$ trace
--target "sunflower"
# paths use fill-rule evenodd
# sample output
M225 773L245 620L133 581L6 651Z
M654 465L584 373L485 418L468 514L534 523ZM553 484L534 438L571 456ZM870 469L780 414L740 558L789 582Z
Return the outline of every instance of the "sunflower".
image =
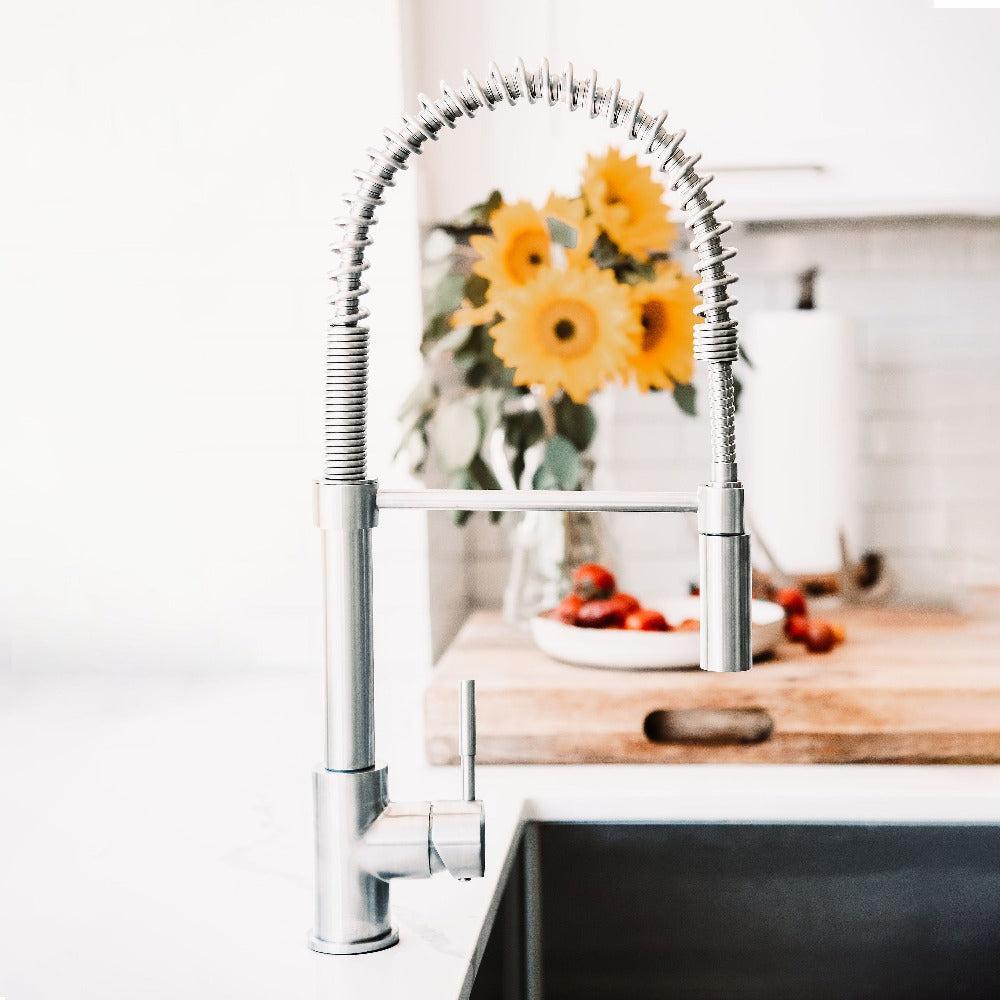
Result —
M622 158L618 150L611 148L604 157L589 156L583 177L583 191L590 211L598 223L623 253L630 254L644 263L652 250L666 250L674 241L676 228L668 219L668 208L662 202L662 187L654 181L650 167L639 165L636 157Z
M625 371L633 377L640 391L645 392L652 388L671 389L676 383L689 384L694 372L693 337L695 318L693 310L700 300L693 290L696 279L683 274L679 265L669 262L657 264L654 280L631 286L632 303L639 315L641 326L638 352L629 357Z
M584 403L590 394L627 366L629 356L636 351L640 329L627 287L617 283L611 271L599 270L593 263L564 271L545 269L530 283L506 293L501 308L504 319L490 330L495 342L495 354L514 371L514 385L540 385L549 398L562 388L577 403Z
M470 246L481 257L473 265L473 271L490 282L489 294L496 295L510 288L526 285L541 269L552 265L553 257L551 239L546 220L550 216L558 219L577 231L577 247L566 250L566 260L571 267L586 262L598 232L597 223L586 216L586 209L581 199L568 199L552 195L540 211L527 202L503 204L492 213L489 221L494 235L470 237Z

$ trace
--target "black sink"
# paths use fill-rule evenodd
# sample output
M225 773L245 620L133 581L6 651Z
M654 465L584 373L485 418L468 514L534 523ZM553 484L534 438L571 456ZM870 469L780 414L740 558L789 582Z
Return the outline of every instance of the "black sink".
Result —
M991 825L583 824L527 824L470 996L476 1000L680 1000L687 997L708 1000L799 1000L1000 998L1000 827Z

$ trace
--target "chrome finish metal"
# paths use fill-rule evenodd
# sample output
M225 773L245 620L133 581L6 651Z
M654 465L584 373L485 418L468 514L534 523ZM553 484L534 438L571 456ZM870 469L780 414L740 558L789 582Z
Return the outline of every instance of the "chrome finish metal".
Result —
M434 803L431 813L431 843L433 851L431 862L433 870L447 869L455 878L463 880L482 877L485 870L485 837L484 814L482 803L475 801L447 801Z
M747 670L751 668L750 625L750 571L749 538L746 534L728 535L702 535L700 539L700 578L701 582L700 613L700 665L703 670L717 672L733 672Z
M739 534L743 532L744 492L739 483L734 484L703 486L698 489L698 529L701 534Z
M459 751L462 780L462 799L467 802L474 802L476 798L475 789L476 723L475 696L475 680L464 680L460 687Z
M738 279L725 270L736 251L721 244L731 225L715 218L723 203L706 195L711 176L700 177L694 169L700 157L681 150L685 132L665 130L666 111L654 116L642 111L642 93L631 100L620 95L620 83L600 89L596 72L578 81L570 64L562 74L551 74L547 61L534 73L519 62L516 71L505 75L494 63L485 82L466 72L464 85L456 90L444 85L438 100L419 96L421 110L384 134L384 145L368 151L369 164L355 174L357 189L344 197L349 211L335 223L342 232L334 247L332 318L326 348L324 477L315 490L316 520L322 532L324 585L327 741L325 766L315 774L317 899L315 928L309 942L316 951L347 955L388 947L398 939L388 919L389 879L427 876L444 868L460 879L483 876L485 839L483 805L475 797L475 720L472 681L462 685L459 743L463 800L447 802L389 803L385 768L374 763L371 530L376 526L378 508L457 510L698 511L701 541L702 667L709 670L741 670L749 667L749 544L743 528L743 496L737 477L734 436L735 393L731 367L739 352L729 287ZM586 109L590 118L602 118L654 158L684 210L700 279L694 354L706 366L711 430L711 483L695 494L663 493L487 491L379 491L365 476L368 333L361 301L369 289L361 282L378 206L409 158L456 121L501 104L537 103Z
M309 944L313 949L331 954L349 954L383 949L399 939L390 924L388 911L389 891L388 883L374 876L359 863L357 848L365 834L387 806L387 768L383 765L366 771L338 772L320 768L313 774L316 815L316 871L317 887L315 921Z
M698 497L693 493L675 492L577 491L490 490L486 491L436 489L432 490L388 490L378 489L376 505L382 509L509 511L543 510L549 511L668 512L694 512L698 510Z
M360 865L371 874L387 882L393 878L428 878L431 873L429 846L431 802L389 803L364 834L358 854Z
M351 771L369 768L374 765L374 710L372 620L372 569L370 530L365 527L330 527L322 530L325 623L326 765L330 770Z

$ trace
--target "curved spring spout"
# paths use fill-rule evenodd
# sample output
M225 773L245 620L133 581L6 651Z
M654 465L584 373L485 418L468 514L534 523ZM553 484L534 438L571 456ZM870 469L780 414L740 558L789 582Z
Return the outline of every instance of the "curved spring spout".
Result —
M609 88L598 87L596 71L583 81L575 79L572 64L561 74L551 75L547 59L537 71L529 72L520 60L515 73L505 74L492 62L487 80L483 83L466 71L464 86L457 91L442 83L442 96L434 101L420 94L421 111L404 117L399 130L386 129L383 149L368 149L369 165L355 173L357 191L344 196L349 213L335 222L343 232L333 248L336 263L331 275L335 290L331 300L335 310L327 341L326 355L324 480L329 483L357 483L365 480L368 328L362 324L369 315L359 302L368 289L360 279L368 264L364 254L373 241L370 232L385 189L393 186L396 172L406 169L410 154L420 154L425 143L484 108L492 112L497 105L541 102L551 106L564 103L570 111L585 108L591 118L603 118L612 129L623 125L627 138L653 157L679 197L701 281L696 290L703 300L695 311L703 320L695 328L695 359L708 363L713 483L729 483L737 481L734 434L735 398L731 367L737 356L737 325L729 311L737 302L729 296L729 286L738 279L725 270L736 250L722 246L721 238L732 226L716 220L715 213L725 202L711 200L705 191L713 176L700 177L694 170L701 154L687 156L681 147L686 131L669 132L664 128L667 112L652 116L642 110L643 93L631 100L621 97L619 81Z

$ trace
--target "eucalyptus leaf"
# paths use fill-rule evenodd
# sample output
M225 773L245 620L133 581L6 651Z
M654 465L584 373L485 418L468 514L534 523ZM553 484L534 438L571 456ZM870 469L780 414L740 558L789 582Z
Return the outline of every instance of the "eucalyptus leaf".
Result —
M503 204L503 200L501 192L495 189L488 196L484 201L471 206L469 213L472 222L485 225L489 223L489 219L493 212Z
M606 268L614 266L620 258L619 248L603 230L598 236L591 251L591 257L599 268Z
M694 385L679 383L674 387L673 394L676 402L678 406L682 411L690 416L696 416L696 391Z
M631 258L626 258L627 262L620 267L620 280L624 283L631 285L653 281L655 277L655 264L651 261L641 263Z
M544 425L540 413L536 410L509 413L504 419L505 431L505 443L511 447L519 447L525 450L540 441L544 435Z
M558 218L552 217L547 217L546 221L549 233L553 242L567 249L575 249L578 243L578 234L576 229Z
M579 453L569 440L557 434L547 441L544 458L533 478L533 484L535 489L550 489L573 490L578 489L581 479L581 465Z
M431 423L431 436L435 453L442 467L449 472L455 472L467 468L482 444L482 425L480 416L473 402L467 399L459 399L444 403L440 406Z
M579 452L584 451L592 441L597 428L596 416L589 405L576 403L567 396L563 396L554 405L557 432L571 442Z
M426 357L437 341L451 330L448 316L444 314L437 314L430 318L423 331L421 343L421 351Z
M480 454L476 454L469 466L469 473L476 486L485 490L500 490L502 487L498 479Z
M475 485L467 467L453 473L450 479L449 484L452 489L456 489L465 490L474 489ZM468 510L459 510L452 513L454 523L460 527L464 526L472 516L473 512Z
M430 310L431 315L444 314L450 314L460 307L462 303L465 279L463 275L453 272L449 272L442 277L433 290L430 301Z
M484 305L486 301L486 296L489 286L489 280L478 274L472 273L465 280L463 288L464 297L469 301L471 305L478 308Z
M440 337L431 347L427 355L429 359L435 358L448 351L457 352L462 348L469 339L473 328L465 326L460 326L451 330L446 334Z

